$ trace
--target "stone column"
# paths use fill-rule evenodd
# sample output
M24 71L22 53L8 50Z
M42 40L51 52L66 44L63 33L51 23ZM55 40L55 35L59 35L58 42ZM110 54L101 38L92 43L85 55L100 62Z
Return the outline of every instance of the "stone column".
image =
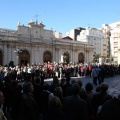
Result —
M10 46L11 45L7 44L7 64L9 64L10 60Z
M75 49L73 53L74 55L74 62L77 63L78 62L77 58L78 60L78 55L77 57L78 51L76 50Z
M63 62L63 57L62 48L59 52L59 57L58 57L60 62Z
M73 62L73 50L71 48L71 57L70 62L74 63Z
M39 46L38 51L38 56L39 54L38 58L39 56L38 60L38 64L39 63L41 62L40 58L41 48Z
M78 54L76 49L74 50L73 51L73 63L77 63L78 61L78 55L76 54Z
M41 48L41 62L43 65L43 55L45 50L46 50L42 45Z
M4 59L3 57L4 61L3 59L3 65L6 65L7 63L8 56L7 51L7 45L8 44L4 43Z
M35 57L34 61L37 63L40 63L40 50L38 46L36 46L35 48L34 59Z
M60 47L56 47L55 50L55 62L57 62L58 63L60 59L59 48Z
M72 51L72 63L74 63L75 59L75 53L73 49Z
M92 51L90 51L89 54L89 60L90 62L94 60L93 59Z
M11 44L8 48L8 59L9 61L8 62L12 61L11 50Z
M35 51L34 46L31 46L31 64L35 62Z
M73 53L72 48L72 44L70 42L70 50L69 54L70 54L69 62L73 62L73 55L72 51ZM68 49L69 49L69 48L68 47Z
M86 51L85 50L83 51L85 56L84 62L86 63Z
M52 58L52 62L56 61L55 60L55 50L53 44L53 42L51 48Z
M90 62L88 60L88 51L86 49L86 63Z
M12 45L11 52L12 61L14 61L14 65L17 65L17 55L14 51L16 47L15 45Z
M90 63L89 56L89 50L88 52L88 56L87 54L88 58L87 63Z
M40 49L40 64L43 64L43 49L41 44Z
M71 60L73 64L74 62L75 53L74 55L73 43L72 45L72 52L71 50L72 55L72 59Z
M78 61L78 50L75 50L75 63L79 62Z
M11 45L11 60L14 61L13 52L14 52L13 47L13 45Z

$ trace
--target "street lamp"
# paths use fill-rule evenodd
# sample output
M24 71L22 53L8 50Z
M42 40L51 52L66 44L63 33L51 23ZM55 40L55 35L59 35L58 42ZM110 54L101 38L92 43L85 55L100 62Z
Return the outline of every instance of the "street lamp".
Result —
M96 52L93 52L92 54L93 58L93 62L96 62Z
M63 52L63 61L66 65L67 61L67 56L68 52L66 50L64 51Z
M14 50L15 54L16 52L17 58L19 58L19 54L23 51L22 50L18 48Z

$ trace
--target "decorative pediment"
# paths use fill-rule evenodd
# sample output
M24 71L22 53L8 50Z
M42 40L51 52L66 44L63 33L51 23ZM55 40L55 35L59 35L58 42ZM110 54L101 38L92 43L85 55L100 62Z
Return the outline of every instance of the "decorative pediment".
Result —
M64 40L62 39L67 40L73 40L71 37L67 36L64 37L60 39Z

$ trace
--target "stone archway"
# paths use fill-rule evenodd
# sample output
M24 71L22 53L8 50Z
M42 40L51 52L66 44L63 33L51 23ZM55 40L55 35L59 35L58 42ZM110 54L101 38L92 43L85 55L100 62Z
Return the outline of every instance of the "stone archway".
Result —
M78 63L84 63L84 57L83 53L79 53L78 58Z
M45 63L46 61L46 63L50 62L51 64L52 60L52 56L50 52L49 51L45 51L47 52L44 52L43 57L43 63Z
M30 55L28 51L26 50L22 50L22 51L19 55L19 59L18 63L19 65L23 65L28 66L26 65L30 64Z
M63 62L68 64L69 62L69 53L65 51L64 53L63 51Z
M3 54L1 50L0 51L0 64L2 67L3 63Z

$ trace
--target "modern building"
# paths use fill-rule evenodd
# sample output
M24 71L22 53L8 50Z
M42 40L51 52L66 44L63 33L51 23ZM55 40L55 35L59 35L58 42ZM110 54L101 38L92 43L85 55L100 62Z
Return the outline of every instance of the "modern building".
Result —
M62 39L62 33L61 32L53 31L53 36L54 34L55 38Z
M118 63L119 59L118 60L119 56L120 42L120 30L119 25L120 27L120 22L114 22L116 23L109 24L110 28L111 28L110 31L111 34L110 39L110 46L111 50L110 55L113 59L114 62Z
M107 24L102 24L102 29L100 30L104 31L102 32L106 34L106 38L108 46L107 51L107 55L106 62L108 62L108 58L110 58L111 52L110 39L111 34L110 29L111 29L109 25Z
M93 48L92 44L85 42L75 41L72 39L71 39L68 37L62 39L60 33L58 34L52 30L48 30L44 28L45 26L42 22L38 23L36 23L32 21L27 25L29 26L22 25L19 23L18 22L17 30L6 29L4 28L0 28L0 65L8 65L10 61L13 61L15 65L22 64L26 65L29 64L37 63L38 64L42 64L45 62L54 62L54 61L58 63L59 62L65 62L70 63L68 62L77 63L82 63L86 62L87 63L91 62L93 58L92 59Z
M86 28L78 27L78 28L70 30L70 31L65 34L70 37L75 41L77 41L77 37L83 29L84 31L85 29Z
M94 50L93 48L93 53L94 57L98 60L95 61L99 62L98 61L101 63L105 62L105 60L107 56L108 52L107 54L108 45L108 41L107 41L105 33L101 32L103 31L95 28L88 27L86 28L83 30L82 29L79 35L77 35L77 41L86 42L91 43L89 44L93 44ZM97 59L101 58L101 62Z

